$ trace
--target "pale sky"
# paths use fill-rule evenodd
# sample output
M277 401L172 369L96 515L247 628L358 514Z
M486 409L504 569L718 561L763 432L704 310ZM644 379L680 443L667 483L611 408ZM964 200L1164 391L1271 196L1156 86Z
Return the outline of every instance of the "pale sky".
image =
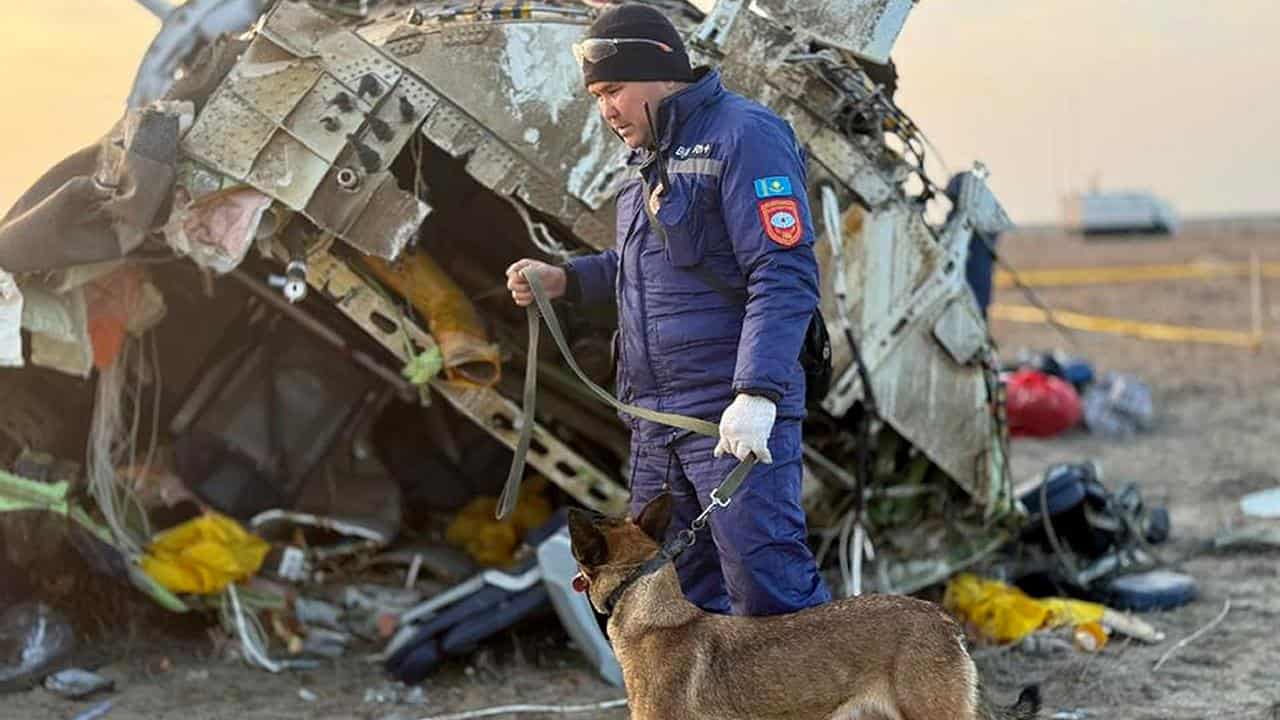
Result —
M1147 188L1168 199L1183 216L1280 212L1280 145L1274 136L1280 124L1280 55L1272 45L1280 35L1280 2L1265 0L919 0L894 52L900 75L899 104L922 126L953 171L980 159L992 169L992 185L1017 223L1056 221L1061 193L1098 179L1103 189ZM120 116L138 62L160 23L132 0L5 0L5 21L0 27L0 149L0 213L48 166L99 136Z

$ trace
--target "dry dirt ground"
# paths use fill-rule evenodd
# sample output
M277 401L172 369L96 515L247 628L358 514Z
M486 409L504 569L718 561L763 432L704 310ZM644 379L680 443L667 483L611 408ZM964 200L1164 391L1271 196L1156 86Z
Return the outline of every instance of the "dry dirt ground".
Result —
M1136 480L1148 501L1167 503L1173 514L1173 537L1166 554L1186 553L1238 517L1237 499L1247 492L1280 484L1280 343L1280 279L1265 282L1266 345L1258 352L1225 346L1150 341L1076 331L1070 341L1049 327L996 321L992 331L1007 358L1021 348L1061 347L1091 360L1098 369L1135 373L1152 384L1157 411L1156 427L1131 441L1107 440L1078 431L1050 440L1015 440L1013 468L1019 480L1034 476L1050 462L1090 458L1101 462L1108 484ZM1170 638L1161 645L1145 646L1117 640L1096 655L1031 656L1017 650L978 652L981 673L996 699L1008 703L1023 684L1041 683L1046 704L1046 716L1125 720L1215 718L1280 719L1280 550L1235 551L1195 556L1181 565L1200 582L1200 599L1176 611L1146 616ZM157 639L154 629L133 623L111 647L117 659L100 670L118 683L109 719L176 718L187 720L246 718L355 718L410 720L510 703L583 704L621 697L621 691L599 681L564 641L551 620L503 634L475 656L451 664L424 683L423 705L370 702L365 693L386 685L377 667L354 656L315 671L275 676L213 657L210 643L198 635ZM1242 261L1255 249L1265 261L1280 261L1280 224L1209 224L1193 225L1175 239L1085 240L1030 231L1002 239L1003 256L1017 269L1162 263L1198 260ZM1039 294L1052 308L1150 321L1249 330L1249 283L1231 279L1152 282L1138 285L1044 289ZM73 718L97 701L71 703L39 689L0 698L0 718ZM1231 611L1215 629L1177 651L1158 672L1152 665L1177 642L1215 618L1229 599ZM625 709L565 715L529 714L495 717L625 719ZM997 302L1025 303L1016 290L997 291ZM303 688L315 694L312 701L299 696Z

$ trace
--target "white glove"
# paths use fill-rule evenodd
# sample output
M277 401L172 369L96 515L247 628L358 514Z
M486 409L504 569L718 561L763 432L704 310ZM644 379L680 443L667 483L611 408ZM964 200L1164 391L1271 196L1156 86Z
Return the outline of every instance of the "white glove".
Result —
M772 462L768 442L776 417L776 404L765 397L739 393L722 415L719 425L720 438L712 454L717 458L727 452L743 461L753 452L760 462L767 464Z

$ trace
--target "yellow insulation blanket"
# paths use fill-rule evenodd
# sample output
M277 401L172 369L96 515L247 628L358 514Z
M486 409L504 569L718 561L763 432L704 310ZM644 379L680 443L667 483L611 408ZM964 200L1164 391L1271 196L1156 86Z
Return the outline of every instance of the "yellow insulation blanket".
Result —
M394 266L373 256L365 258L366 265L375 276L408 300L426 319L429 330L439 346L443 355L445 376L448 380L466 382L486 387L496 384L500 377L500 359L497 346L490 342L480 316L474 306L460 288L425 251L402 257Z
M268 543L244 530L235 520L215 513L210 513L188 521L156 535L140 563L144 573L173 593L214 594L223 590L228 584L246 579L258 571L269 549Z
M998 581L985 579L969 573L963 573L956 576L948 583L943 600L944 607L974 627L986 638L1002 644L1016 642L1040 629L1071 626L1095 636L1100 633L1100 623L1107 608L1100 604L1065 598L1032 598L1017 588Z
M465 551L481 565L492 567L506 567L512 563L521 542L528 532L543 525L554 512L551 503L544 495L547 485L546 479L534 474L523 486L513 513L502 520L495 519L498 498L490 496L478 496L460 510L446 530L446 540Z

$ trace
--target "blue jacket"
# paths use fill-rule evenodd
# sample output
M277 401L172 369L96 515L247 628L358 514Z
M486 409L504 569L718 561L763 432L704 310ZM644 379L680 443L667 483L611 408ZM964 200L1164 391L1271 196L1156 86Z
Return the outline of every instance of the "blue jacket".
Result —
M716 421L737 392L749 392L776 400L779 418L804 417L804 375L797 356L819 295L812 223L808 205L803 153L789 125L766 108L726 90L714 70L686 89L667 98L655 112L659 151L665 159L671 186L662 197L656 216L665 227L668 243L653 229L644 205L647 190L659 186L659 171L651 150L635 150L628 161L639 174L617 197L617 245L612 249L568 262L582 303L607 302L612 295L619 309L618 394L624 402ZM661 430L632 419L632 426L656 434ZM707 271L722 280L718 289L707 280Z

